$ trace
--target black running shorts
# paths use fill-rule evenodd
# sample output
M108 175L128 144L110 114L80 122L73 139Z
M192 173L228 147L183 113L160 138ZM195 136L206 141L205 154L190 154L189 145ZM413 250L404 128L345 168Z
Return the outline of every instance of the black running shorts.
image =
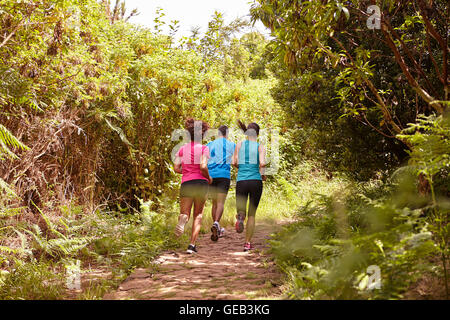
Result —
M229 190L230 186L230 179L226 178L213 178L213 181L211 185L210 186L210 194L213 196L217 193L227 194Z
M208 190L209 186L208 181L200 179L196 180L193 180L187 181L181 184L180 191L180 197L184 198L188 198L205 199L208 193Z

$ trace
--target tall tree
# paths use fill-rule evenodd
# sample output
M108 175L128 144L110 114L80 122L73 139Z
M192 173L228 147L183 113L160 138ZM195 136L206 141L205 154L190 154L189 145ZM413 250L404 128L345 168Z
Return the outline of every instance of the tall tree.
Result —
M394 136L400 133L406 124L399 121L396 115L396 102L399 98L392 95L388 85L395 81L406 82L423 103L416 103L417 113L434 111L441 115L447 106L443 101L448 100L448 54L449 50L447 41L449 6L447 1L427 1L423 0L411 1L349 1L343 2L336 0L313 1L271 0L258 0L251 8L253 20L259 19L272 30L279 53L292 72L302 72L314 65L320 64L325 68L334 68L339 71L334 78L340 86L337 92L345 107L344 112L355 117L364 116L368 107L372 105L377 109L382 118L379 125L373 125L374 129ZM379 60L394 60L401 70L401 74L376 84L373 77L377 72ZM380 12L368 10L375 2L379 5ZM379 22L380 30L369 29L371 22L375 25ZM409 141L403 141L407 146Z
M130 14L126 17L126 5L125 1L117 0L115 1L114 6L111 6L111 1L109 0L101 0L102 6L104 7L106 15L112 24L116 23L115 22L120 20L127 21L134 16L135 16L139 15L138 11L136 8L132 10Z

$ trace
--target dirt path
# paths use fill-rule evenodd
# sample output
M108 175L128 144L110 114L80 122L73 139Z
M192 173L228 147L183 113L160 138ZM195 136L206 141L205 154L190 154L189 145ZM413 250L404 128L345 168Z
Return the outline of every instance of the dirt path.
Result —
M185 300L218 300L225 299L229 300L256 299L276 299L280 294L281 275L266 251L267 245L266 241L275 228L267 224L259 224L256 228L254 239L255 251L248 253L243 251L244 234L237 234L233 228L227 228L225 237L216 242L211 242L209 233L201 235L197 244L199 252L194 255L185 254L185 248L176 252L166 252L156 260L156 267L147 269L136 269L120 286L116 292L106 294L103 298L107 300L128 299L153 299L164 300L168 299Z

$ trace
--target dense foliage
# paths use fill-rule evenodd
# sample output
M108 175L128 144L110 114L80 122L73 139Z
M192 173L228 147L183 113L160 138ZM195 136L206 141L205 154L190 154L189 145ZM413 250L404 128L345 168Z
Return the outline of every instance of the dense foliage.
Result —
M273 31L274 60L273 68L281 80L274 96L293 117L292 125L311 128L314 148L313 153L323 152L323 160L328 167L347 171L356 177L366 179L378 172L397 166L405 160L406 155L403 151L410 143L398 136L408 123L415 122L418 114L443 113L446 107L443 101L449 99L448 68L448 47L446 40L448 25L445 15L448 11L447 1L346 1L262 1L256 1L252 9L253 18L260 20ZM380 29L368 29L377 22L368 7L378 3L380 11Z
M267 42L259 33L247 31L248 22L241 19L226 24L220 12L214 15L207 31L201 38L197 33L175 42L176 22L170 22L171 34L163 35L164 15L159 9L154 31L127 23L128 16L122 2L118 1L111 7L110 1L80 0L56 1L44 0L39 1L0 1L0 78L0 238L1 267L6 269L5 297L45 298L45 292L40 297L37 290L14 292L21 280L24 288L30 288L32 282L48 275L48 269L60 270L75 257L87 263L93 259L100 263L119 263L121 271L129 272L138 265L148 264L157 252L173 244L169 230L177 214L171 207L176 199L179 177L173 174L171 158L173 149L184 137L171 134L177 129L181 129L186 117L204 118L213 129L223 124L233 127L238 118L276 127L281 120L279 109L269 93L276 80L272 78L257 79L265 71L257 65ZM166 212L164 219L150 219L145 216L153 214ZM102 211L120 214L114 223ZM48 289L50 297L61 292ZM151 227L141 229L146 220Z
M217 14L204 38L199 40L189 39L190 49L175 46L173 38L117 20L111 24L100 3L93 1L52 1L14 3L6 0L2 5L2 17L6 31L12 30L11 37L4 39L0 54L2 61L2 130L8 138L2 146L3 154L12 154L7 143L21 153L20 162L2 161L2 180L20 185L19 195L28 195L37 206L52 198L49 193L53 191L58 202L64 202L76 197L83 203L89 202L92 208L106 194L123 201L122 205L138 206L136 198L151 199L161 195L163 187L172 178L169 169L173 144L171 140L172 130L180 129L186 115L205 118L213 127L223 123L232 125L238 116L244 119L252 115L257 121L272 123L274 104L268 93L271 82L247 79L252 69L251 53L262 49L264 41L259 35L250 33L241 38L219 43L210 39L217 29L229 33L241 29L241 24L226 26L221 15ZM224 54L210 60L213 49ZM30 160L39 161L29 168ZM255 105L259 106L255 112L251 111ZM31 149L19 151L27 145Z
M227 24L221 13L215 12L204 34L194 28L190 37L177 38L178 21L169 22L169 34L163 34L164 13L158 9L153 29L140 27L128 22L137 11L127 12L125 3L93 0L0 0L0 288L0 299L64 298L63 273L78 258L86 268L92 264L113 271L113 278L84 293L83 298L100 298L137 266L148 266L161 250L177 247L186 239L175 240L170 233L176 218L179 177L172 171L172 151L184 138L176 133L188 116L204 120L214 129L223 124L234 128L237 120L258 122L262 128L280 132L278 173L269 178L259 213L289 219L290 223L270 241L276 262L286 274L285 297L296 299L347 299L414 298L412 287L425 279L437 281L435 297L449 297L448 280L450 189L450 145L448 67L448 3L444 1L385 1L380 13L380 29L368 29L370 1L326 1L256 0L251 9L252 20L260 20L273 32L270 39L248 29L250 23L241 17ZM371 290L367 270L372 265L381 269L381 289ZM226 208L233 211L232 194Z
M323 194L298 210L297 222L288 226L273 243L273 248L279 262L291 279L290 295L294 298L402 298L410 285L429 272L440 279L446 293L434 293L436 297L448 297L449 212L449 175L448 52L447 36L448 26L448 3L444 1L288 1L273 1L257 0L251 9L254 20L259 19L270 29L275 38L270 45L274 48L267 57L270 67L280 80L272 95L289 115L288 119L299 135L310 138L302 145L304 154L320 161L322 168L336 170L361 181L383 178L384 184L367 188L366 183L344 189L333 195ZM368 277L365 269L376 264L381 270L383 287L379 290L368 291ZM374 18L376 11L368 10L372 4L379 4L379 16ZM440 259L439 267L433 262ZM379 23L378 30L372 27Z

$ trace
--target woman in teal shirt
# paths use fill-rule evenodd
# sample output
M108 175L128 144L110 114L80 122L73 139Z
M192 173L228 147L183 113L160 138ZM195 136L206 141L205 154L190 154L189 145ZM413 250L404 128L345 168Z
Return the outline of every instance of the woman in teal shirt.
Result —
M237 219L235 227L238 233L242 233L244 229L244 224L247 208L247 202L249 202L248 211L248 216L246 228L246 240L244 246L244 251L248 251L252 249L251 240L254 232L255 224L255 217L257 208L262 195L263 187L262 181L266 179L261 173L266 165L265 160L265 148L256 141L259 134L260 128L258 124L252 123L247 126L240 121L237 122L247 137L246 140L237 144L233 157L233 165L238 168L237 182L236 187L236 197Z

